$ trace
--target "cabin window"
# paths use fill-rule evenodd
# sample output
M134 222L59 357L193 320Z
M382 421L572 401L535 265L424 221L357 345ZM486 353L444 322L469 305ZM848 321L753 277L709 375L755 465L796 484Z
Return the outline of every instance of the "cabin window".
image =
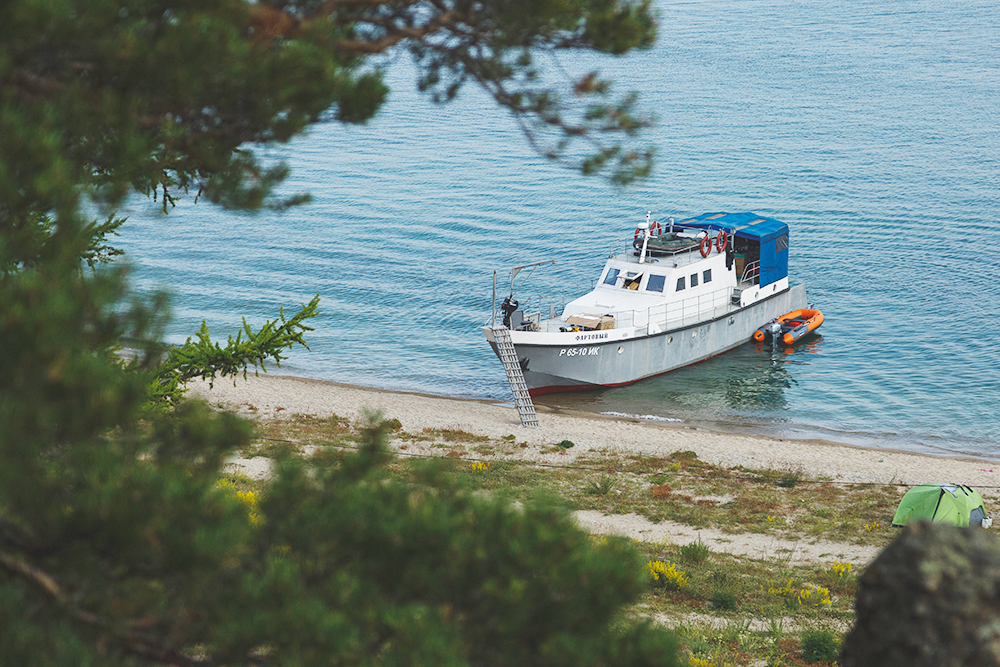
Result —
M680 291L685 289L685 277L679 277L677 280L676 287L675 291Z
M636 274L632 272L629 272L623 281L623 288L633 290L638 290L638 288L643 276L642 274Z
M690 285L692 288L697 286L698 284L698 274L696 273L697 274L692 274L690 277Z
M604 281L603 280L604 284L610 285L614 285L620 272L620 270L616 268L609 269Z
M647 282L646 291L662 292L665 284L665 276L661 275L651 274Z
M707 283L711 282L712 278L711 269L707 269L703 271L702 278L702 283Z
M789 247L789 242L788 235L786 234L777 238L775 242L775 251L778 252L785 250Z

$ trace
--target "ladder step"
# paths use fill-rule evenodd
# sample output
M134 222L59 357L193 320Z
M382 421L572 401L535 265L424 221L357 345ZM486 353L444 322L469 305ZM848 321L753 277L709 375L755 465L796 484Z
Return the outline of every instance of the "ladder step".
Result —
M493 327L494 339L511 388L522 425L526 426L539 427L536 412L525 382L522 369L516 354L516 350L511 340L509 330L503 327Z

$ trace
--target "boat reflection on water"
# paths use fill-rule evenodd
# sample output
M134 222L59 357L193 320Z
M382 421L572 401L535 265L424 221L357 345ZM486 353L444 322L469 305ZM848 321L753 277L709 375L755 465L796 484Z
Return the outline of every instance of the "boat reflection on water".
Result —
M540 396L534 399L535 404L591 412L641 416L696 423L743 430L747 427L762 427L765 432L771 431L770 427L786 425L787 421L783 414L788 407L785 390L799 383L799 378L810 365L810 355L823 353L823 337L817 333L810 333L795 346L789 346L750 342L726 353L697 364L644 380L625 387Z
M794 346L784 346L781 350L785 357L796 353L811 354L816 354L821 352L822 335L817 333L809 333L799 342ZM770 348L772 346L758 343L755 345L762 349Z

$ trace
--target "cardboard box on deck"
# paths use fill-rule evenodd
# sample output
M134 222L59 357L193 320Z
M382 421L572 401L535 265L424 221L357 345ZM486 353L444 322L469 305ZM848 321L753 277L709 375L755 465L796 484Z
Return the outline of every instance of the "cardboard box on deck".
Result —
M614 317L610 316L593 317L579 316L572 316L566 319L567 324L591 330L605 330L614 328Z

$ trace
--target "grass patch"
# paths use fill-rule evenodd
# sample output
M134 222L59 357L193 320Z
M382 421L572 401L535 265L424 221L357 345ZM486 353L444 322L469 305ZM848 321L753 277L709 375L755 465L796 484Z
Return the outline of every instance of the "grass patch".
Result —
M697 565L705 562L710 554L710 549L701 541L700 534L698 539L694 542L679 547L680 557L683 562Z
M896 534L888 527L902 492L893 486L839 484L812 478L802 469L752 469L742 466L718 466L702 460L692 451L676 451L666 456L630 455L611 448L579 454L564 441L541 450L566 455L564 466L494 458L517 455L523 444L513 434L492 438L454 429L428 429L408 434L386 418L394 442L425 442L433 460L418 456L398 457L388 464L390 472L400 482L422 484L431 468L472 490L525 502L541 492L558 497L571 510L594 510L609 514L635 513L654 522L671 521L698 529L712 529L725 533L762 533L793 542L821 539L850 544L883 546ZM742 558L711 550L699 538L692 545L636 543L645 564L660 563L673 583L650 585L634 612L669 619L665 624L678 629L687 657L708 664L746 665L756 663L805 665L807 642L803 628L847 627L852 620L858 573L855 568L834 559L822 563L794 564L779 551L760 558ZM257 423L256 455L330 443L352 446L357 440L359 425L338 417L322 418L294 415ZM258 490L260 485L248 479L235 482L241 490ZM684 619L712 617L712 623L691 623ZM822 648L808 655L822 660ZM288 441L281 445L264 439Z
M609 475L603 475L596 481L592 480L587 484L586 493L590 495L604 496L608 495L615 485L615 479Z
M709 601L713 608L722 611L734 611L737 607L737 598L735 593L731 590L721 588L712 591L709 596Z
M470 443L474 443L489 442L490 438L487 436L482 436L456 429L440 429L424 428L422 432L424 436L436 440L443 440L447 442Z
M825 629L806 629L801 636L802 658L810 663L833 662L839 658L840 650L840 641L836 633Z

